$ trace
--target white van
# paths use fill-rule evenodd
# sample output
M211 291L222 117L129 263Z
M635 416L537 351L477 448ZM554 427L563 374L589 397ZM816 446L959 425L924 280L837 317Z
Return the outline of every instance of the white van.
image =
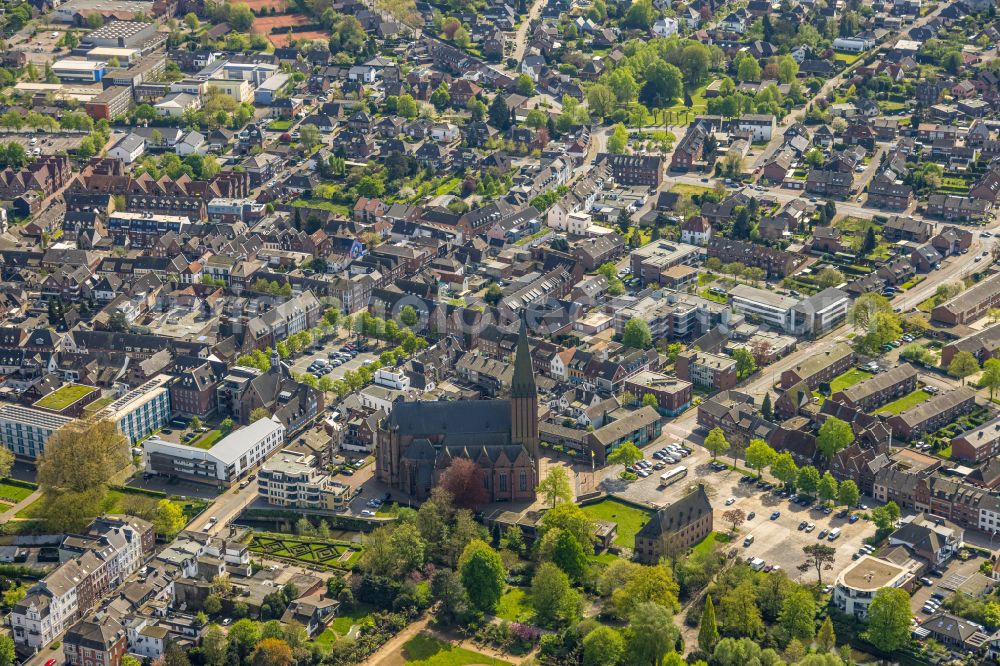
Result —
M841 534L841 528L833 528L827 537L828 541L833 541L837 539Z
M763 559L756 557L750 560L750 564L751 568L755 571L761 571L764 567L766 563Z

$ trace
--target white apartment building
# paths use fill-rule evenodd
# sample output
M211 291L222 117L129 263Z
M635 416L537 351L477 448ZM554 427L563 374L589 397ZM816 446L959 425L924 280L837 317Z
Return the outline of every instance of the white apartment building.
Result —
M140 386L129 391L98 414L97 418L111 420L119 431L133 444L141 440L151 433L165 426L169 420L171 410L169 384L173 379L170 375L160 374Z
M312 509L332 511L346 504L350 498L349 487L332 481L329 475L312 465L312 457L288 451L282 451L263 464L258 477L258 495L270 505L298 509Z
M145 469L150 473L181 478L188 480L215 485L230 485L265 459L271 452L284 443L285 429L279 420L273 417L259 420L228 435L206 450L182 444L165 441L154 436L144 442Z
M791 311L791 333L798 335L818 335L831 330L846 320L850 305L850 299L847 293L839 289L833 288L828 288L803 300L793 307Z
M885 587L904 587L913 577L913 573L908 569L883 559L866 555L852 563L838 575L834 586L833 603L842 612L852 615L859 619L865 619L870 605L878 589Z
M34 459L43 453L45 443L53 432L73 421L74 419L49 412L11 404L5 404L0 409L0 442L17 457Z

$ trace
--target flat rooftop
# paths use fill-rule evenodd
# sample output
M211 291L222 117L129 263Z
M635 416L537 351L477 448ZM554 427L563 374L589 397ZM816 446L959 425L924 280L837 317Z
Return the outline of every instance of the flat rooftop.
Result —
M778 309L785 310L789 310L796 306L800 301L794 297L786 296L774 292L740 284L732 288L729 293L732 297Z
M867 555L865 555L849 566L841 573L839 580L852 589L864 591L874 591L883 587L889 586L901 576L907 573L907 569L887 561Z

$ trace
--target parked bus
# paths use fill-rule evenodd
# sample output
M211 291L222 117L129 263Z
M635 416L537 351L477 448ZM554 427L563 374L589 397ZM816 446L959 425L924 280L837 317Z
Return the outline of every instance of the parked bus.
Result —
M666 487L684 478L687 474L688 469L682 465L664 473L660 477L660 487Z

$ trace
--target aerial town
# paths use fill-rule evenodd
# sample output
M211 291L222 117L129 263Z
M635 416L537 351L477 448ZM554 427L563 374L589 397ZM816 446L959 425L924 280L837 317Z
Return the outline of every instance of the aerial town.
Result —
M993 0L6 0L0 17L0 666L922 666L1000 664L1000 18Z

